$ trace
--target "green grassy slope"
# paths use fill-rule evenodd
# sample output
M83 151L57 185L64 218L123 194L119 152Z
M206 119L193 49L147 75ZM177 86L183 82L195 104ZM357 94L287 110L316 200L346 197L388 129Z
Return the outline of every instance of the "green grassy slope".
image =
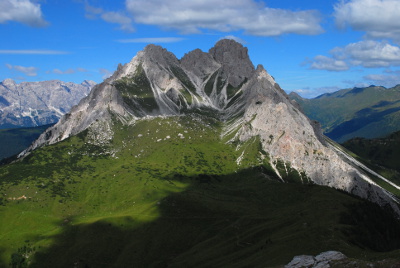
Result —
M370 86L366 88L343 89L333 93L325 94L313 99L305 99L292 93L290 97L300 104L306 115L312 119L320 122L326 135L336 141L343 142L354 137L361 137L372 138L385 136L400 129L400 86L388 89L381 87Z
M398 184L400 183L400 132L395 132L383 138L371 139L359 138L355 138L343 143L344 147L356 154L359 159L386 177Z
M43 126L32 128L22 128L4 129L0 129L0 160L4 158L12 156L19 153L28 147L34 140L38 138L42 132L52 125Z
M57 144L36 150L22 161L0 168L0 266L29 264L33 267L262 267L288 263L295 254L317 254L325 250L339 250L349 256L369 259L399 256L399 223L383 210L372 204L326 187L279 182L272 174L267 162L259 153L259 142L256 137L239 148L224 143L219 136L221 125L215 120L198 115L142 120L132 127L114 123L114 138L111 143L100 147L89 143L85 132ZM244 157L239 167L235 162L244 150Z

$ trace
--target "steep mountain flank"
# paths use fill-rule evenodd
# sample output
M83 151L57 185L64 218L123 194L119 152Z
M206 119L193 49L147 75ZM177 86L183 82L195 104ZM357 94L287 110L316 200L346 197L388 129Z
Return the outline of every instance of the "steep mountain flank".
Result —
M398 258L400 248L397 197L400 192L396 185L386 183L384 178L366 173L368 169L343 152L339 146L322 135L318 124L308 119L289 99L285 93L261 65L253 67L243 46L231 40L221 40L207 53L196 49L179 60L173 54L158 46L150 45L136 55L129 64L120 65L111 78L93 88L89 95L46 132L15 162L0 167L0 266L28 267L274 267L289 263L296 255L313 255L332 250L339 251L348 257L370 261L385 258ZM344 192L351 192L365 199Z
M59 120L60 117L70 110L72 106L77 104L83 97L87 96L91 89L96 84L92 81L85 81L80 84L76 84L71 82L67 83L57 80L38 82L24 82L18 84L11 79L7 79L0 83L0 129L20 127L32 127L55 123Z
M349 140L342 144L347 149L356 154L361 161L384 176L397 184L400 184L400 133L399 131L382 138L371 139L359 138L354 138Z
M94 87L90 94L61 119L55 126L47 130L33 145L28 151L49 144L55 143L87 130L91 143L104 146L112 144L116 124L132 125L144 118L155 118L161 116L179 116L193 113L210 114L224 125L220 135L221 139L236 146L243 153L235 160L239 168L248 143L259 143L259 163L271 166L283 182L291 174L297 174L299 182L326 185L349 192L384 206L388 205L400 215L396 198L378 185L362 171L355 160L341 152L334 143L326 141L317 123L311 121L294 105L287 95L261 65L255 69L248 56L246 48L232 40L221 40L207 53L197 50L192 51L179 60L173 54L158 46L150 45L136 55L131 62L119 67L117 71L106 81ZM117 152L115 148L108 152Z

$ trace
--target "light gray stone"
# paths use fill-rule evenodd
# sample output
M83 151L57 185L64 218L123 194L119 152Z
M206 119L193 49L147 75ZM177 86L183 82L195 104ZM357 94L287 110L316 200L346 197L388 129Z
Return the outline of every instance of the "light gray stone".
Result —
M328 268L330 267L330 263L331 261L340 260L347 258L345 255L340 252L336 251L328 251L320 254L314 257L315 256L307 255L303 255L295 256L292 260L291 262L286 265L285 264L285 268Z
M233 136L229 142L239 145L258 136L262 150L268 154L260 154L260 161L268 161L282 181L291 168L297 172L303 183L313 183L332 187L349 192L363 198L368 199L382 206L390 205L399 216L400 211L395 198L375 183L359 168L361 164L339 149L335 144L326 141L318 124L308 119L293 103L268 72L259 64L255 70L248 56L247 48L232 40L220 40L207 54L198 49L188 53L180 60L160 46L150 45L140 52L127 64L119 66L116 72L102 83L94 87L90 94L61 119L56 125L44 133L27 151L63 140L86 129L98 126L110 126L110 118L118 118L123 124L131 124L143 117L179 115L190 110L208 108L226 125L220 137ZM122 97L122 93L116 88L117 82L132 79L134 84L140 71L142 80L147 80L151 88L143 88L148 96L152 96L156 105L152 110L147 110L134 94ZM279 173L277 166L278 162L284 163L285 171ZM112 131L109 131L104 140L112 139ZM235 162L240 166L240 156ZM6 81L6 84L12 86L12 81Z

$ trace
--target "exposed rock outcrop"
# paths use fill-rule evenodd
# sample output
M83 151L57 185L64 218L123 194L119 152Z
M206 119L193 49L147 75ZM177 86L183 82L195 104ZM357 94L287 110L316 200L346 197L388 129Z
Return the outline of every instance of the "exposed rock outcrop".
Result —
M150 45L140 52L127 64L119 66L117 71L106 81L94 87L90 94L61 119L59 123L42 135L29 150L48 144L54 143L76 134L88 128L112 129L113 117L128 125L140 118L151 116L179 115L187 112L212 111L226 126L222 136L238 146L255 137L260 139L260 155L269 162L283 181L288 173L293 171L297 172L301 181L325 185L346 191L375 202L383 206L389 206L400 216L397 199L379 186L357 167L356 161L350 161L338 152L334 144L327 143L318 125L307 118L293 103L275 81L273 77L260 65L255 69L248 56L247 49L232 40L221 40L207 53L197 49L187 54L179 61L172 53L158 46Z
M327 268L331 267L330 264L332 261L336 261L348 258L345 255L340 252L336 251L328 251L320 254L316 256L306 255L295 256L291 262L289 264L285 265L285 268Z

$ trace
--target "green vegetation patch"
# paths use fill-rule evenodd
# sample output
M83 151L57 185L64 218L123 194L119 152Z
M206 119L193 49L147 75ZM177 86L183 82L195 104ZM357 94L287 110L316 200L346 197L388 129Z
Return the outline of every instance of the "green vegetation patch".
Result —
M192 103L192 98L191 94L196 95L197 95L195 86L194 85L190 80L186 73L185 73L183 69L178 66L175 65L170 67L171 72L176 76L181 83L183 83L184 87L183 91L181 91L182 93L185 97L189 105ZM187 89L190 92L186 92Z
M290 95L302 108L306 115L312 119L320 122L326 135L338 142L343 142L355 137L375 138L385 136L395 131L398 131L400 127L400 92L398 87L390 88L387 89L383 87L370 86L365 88L344 89L333 93L328 93L312 99L305 99L290 93Z
M398 222L388 215L378 217L387 223L371 227L365 223L376 217L372 204L326 187L278 182L269 164L268 153L263 151L258 137L241 144L225 144L219 136L224 125L215 118L202 114L192 114L185 116L178 116L140 120L134 125L124 125L117 121L113 122L114 137L111 143L104 147L91 144L85 132L59 143L36 150L21 161L0 167L0 218L0 266L63 267L262 267L288 263L295 255L306 254L315 255L327 250L338 250L351 257L370 258L393 256L398 248ZM349 237L352 227L360 230ZM362 239L368 232L368 240ZM111 148L114 152L105 154ZM348 222L348 215L354 215Z
M248 80L246 77L244 80L239 86L235 87L230 84L228 84L227 89L227 96L228 100L230 99L238 93L238 92L242 87Z
M131 77L124 77L115 82L115 86L120 92L125 103L135 110L135 108L141 108L150 113L159 108L157 103L154 97L154 94L152 90L151 85L141 64L137 68L134 75ZM138 103L141 107L136 107Z

